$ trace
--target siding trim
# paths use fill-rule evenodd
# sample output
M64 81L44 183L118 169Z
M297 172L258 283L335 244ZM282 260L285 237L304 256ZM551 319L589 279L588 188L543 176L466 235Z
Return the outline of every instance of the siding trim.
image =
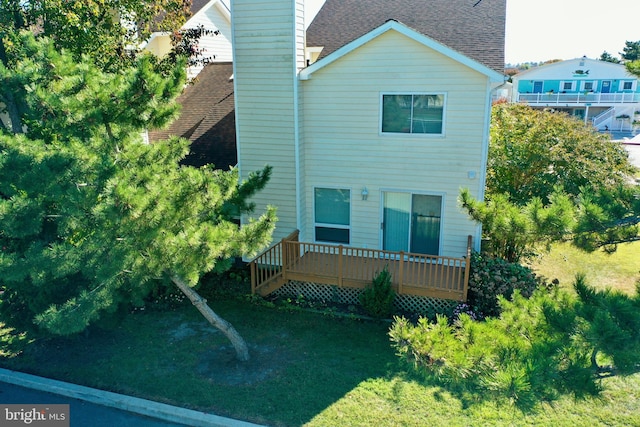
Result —
M506 80L504 75L426 36L394 20L389 20L384 24L335 51L301 71L299 75L301 80L308 80L314 72L338 60L344 56L388 31L393 30L430 48L488 77L492 83L502 83Z

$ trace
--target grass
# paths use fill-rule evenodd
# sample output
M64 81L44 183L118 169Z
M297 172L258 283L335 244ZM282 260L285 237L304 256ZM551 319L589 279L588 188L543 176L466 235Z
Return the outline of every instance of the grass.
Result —
M603 393L596 398L575 399L567 394L552 402L540 402L536 410L523 413L510 406L485 400L480 396L462 397L444 384L412 376L396 357L387 335L389 322L367 321L253 304L244 299L227 296L209 299L214 310L233 323L250 344L253 360L246 364L235 363L229 343L205 322L193 307L185 302L168 311L146 310L133 312L110 329L92 328L87 336L30 341L22 335L0 327L0 363L2 367L196 409L257 423L275 426L422 426L426 425L469 426L640 426L640 373L625 377L614 376L602 379ZM539 260L538 271L548 277L558 277L569 285L576 260L593 269L590 275L602 284L625 288L627 280L636 281L638 267L612 264L637 262L632 250L618 253L614 259L593 255L580 259L563 246Z
M535 271L551 280L558 279L563 287L570 288L577 273L585 273L590 284L599 289L609 288L618 289L631 295L635 290L635 284L640 278L640 241L635 243L619 245L617 251L612 254L608 254L602 251L586 253L577 249L569 244L561 244L555 245L550 253L539 256L531 265Z

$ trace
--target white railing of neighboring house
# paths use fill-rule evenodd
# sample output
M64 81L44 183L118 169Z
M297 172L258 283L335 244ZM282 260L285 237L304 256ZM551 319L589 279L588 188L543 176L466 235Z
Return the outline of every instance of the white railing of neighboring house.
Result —
M598 129L602 128L604 124L608 125L613 118L615 114L615 108L609 108L591 119L594 128Z
M528 93L526 94L518 94L518 102L524 102L530 104L547 104L551 105L568 104L607 104L630 103L636 103L640 102L640 93L548 93Z

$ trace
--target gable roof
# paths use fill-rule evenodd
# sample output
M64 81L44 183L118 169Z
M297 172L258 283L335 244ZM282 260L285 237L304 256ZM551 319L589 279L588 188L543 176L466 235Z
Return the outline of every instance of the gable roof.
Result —
M191 4L191 8L190 8L192 15L194 15L199 12L202 8L208 4L211 0L192 0Z
M484 0L475 6L478 0L327 0L307 30L307 47L323 47L320 58L324 57L391 20L395 20L436 41L475 60L500 73L504 72L504 54L506 11L506 0Z
M234 97L233 82L231 78L233 71L232 62L209 63L199 74L195 82L186 88L176 101L181 104L182 108L179 118L172 123L168 129L149 132L149 138L151 142L162 140L172 136L177 136L185 138L191 142L189 155L183 160L183 164L198 166L213 164L220 169L226 169L237 164L237 156L235 132Z
M335 61L366 43L387 32L393 30L430 48L478 72L487 76L493 82L504 82L504 75L483 64L460 53L416 31L401 24L394 20L391 20L379 27L360 37L346 45L341 47L327 56L300 71L300 80L308 80L314 72Z
M599 78L636 79L637 77L629 73L624 65L619 63L613 63L597 59L593 59L585 57L576 58L548 63L519 72L513 76L513 79L521 79L523 75L528 78L534 78L536 74L552 73L556 70L562 70L563 68L590 69L596 68L605 74ZM592 77L594 73L590 76L588 72L583 77ZM554 78L560 78L563 76L554 76Z
M215 5L222 14L230 21L230 10L226 3L221 0L192 0L190 9L191 13L191 18L197 14L202 12L206 12L210 7Z

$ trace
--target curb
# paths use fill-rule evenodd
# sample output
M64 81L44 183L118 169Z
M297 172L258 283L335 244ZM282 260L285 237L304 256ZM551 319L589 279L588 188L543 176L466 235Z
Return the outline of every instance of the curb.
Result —
M0 381L23 387L56 394L138 414L180 424L197 427L264 427L257 424L232 419L197 411L143 399L91 388L23 373L0 368Z

